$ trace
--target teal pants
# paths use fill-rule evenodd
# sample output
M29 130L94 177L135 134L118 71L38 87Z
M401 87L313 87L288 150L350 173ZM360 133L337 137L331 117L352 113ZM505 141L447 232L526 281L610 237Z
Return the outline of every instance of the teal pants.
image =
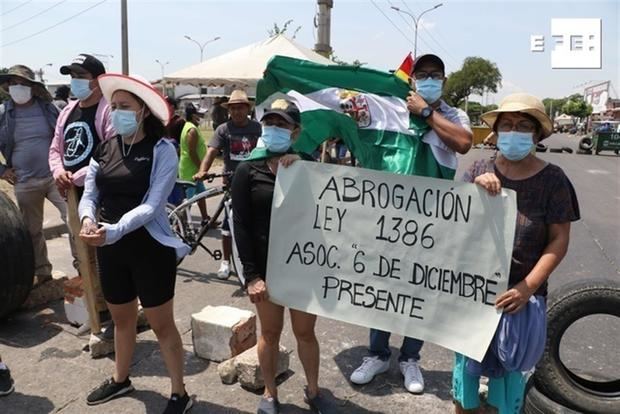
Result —
M508 372L504 376L497 378L490 378L488 386L489 391L487 403L498 409L499 414L519 414L523 405L526 382L526 378L524 374L520 372ZM452 382L454 398L465 410L477 408L480 404L479 397L479 383L480 377L471 375L467 373L465 367L466 357L456 352L455 357Z

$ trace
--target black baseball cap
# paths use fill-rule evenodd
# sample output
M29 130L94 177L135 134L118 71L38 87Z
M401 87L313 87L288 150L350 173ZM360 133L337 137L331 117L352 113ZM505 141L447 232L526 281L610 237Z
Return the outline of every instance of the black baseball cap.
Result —
M98 59L91 55L87 54L81 54L74 58L71 64L60 67L60 73L64 75L69 75L72 71L76 71L84 70L91 74L95 78L102 74L106 73L105 68L102 62Z
M196 114L198 114L198 110L192 103L188 103L185 107L185 112L186 118L188 118L193 115Z
M415 59L412 71L413 74L416 70L417 66L422 64L426 62L429 63L433 63L437 65L441 68L441 70L445 75L445 66L443 61L437 55L431 54L425 54L416 59Z
M279 100L273 103L276 107L272 106L272 108L266 110L261 118L261 121L270 115L277 115L279 116L289 123L295 125L300 125L301 121L300 112L297 106L290 102L283 100ZM282 108L285 104L287 107ZM280 102L278 105L276 102ZM282 102L286 102L284 104Z

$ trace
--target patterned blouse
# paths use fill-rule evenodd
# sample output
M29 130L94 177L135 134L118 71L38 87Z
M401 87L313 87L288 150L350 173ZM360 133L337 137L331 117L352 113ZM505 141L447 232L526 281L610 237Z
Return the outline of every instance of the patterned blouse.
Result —
M503 176L497 168L493 159L476 161L463 176L463 181L473 183L476 177L488 172L494 172L501 183L502 187L516 191L518 212L509 281L509 288L525 279L541 257L548 243L549 230L548 225L575 221L580 219L580 212L576 194L572 184L561 168L549 162L539 173L522 180L513 180ZM547 281L534 294L547 296Z

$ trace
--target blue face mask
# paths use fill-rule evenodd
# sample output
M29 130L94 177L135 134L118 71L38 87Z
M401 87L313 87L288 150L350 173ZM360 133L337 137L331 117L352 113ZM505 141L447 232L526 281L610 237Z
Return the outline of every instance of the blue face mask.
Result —
M261 138L265 145L265 146L269 151L279 153L283 153L287 151L291 145L291 131L287 129L273 126L263 126Z
M138 127L137 114L135 111L127 110L121 110L117 109L112 111L112 115L111 119L112 125L119 134L124 137L129 136L137 131Z
M498 139L497 146L501 154L507 159L513 161L518 161L524 159L530 152L534 144L533 141L533 133L529 133L513 131L503 132L499 131L498 134Z
M70 88L73 95L79 100L85 100L91 95L92 91L89 85L90 80L84 79L72 78L71 81Z
M416 92L429 104L434 103L439 100L442 94L442 90L443 80L439 79L435 80L435 79L428 78L423 80L416 80L415 82Z

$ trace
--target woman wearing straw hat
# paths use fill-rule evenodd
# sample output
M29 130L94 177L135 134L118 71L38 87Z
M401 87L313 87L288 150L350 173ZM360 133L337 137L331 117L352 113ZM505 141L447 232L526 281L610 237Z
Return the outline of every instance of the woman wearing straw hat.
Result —
M115 324L115 371L113 377L91 392L87 399L89 405L99 404L133 391L129 371L136 340L137 301L139 297L149 323L158 338L163 358L171 378L172 394L164 413L184 413L193 405L183 384L183 351L181 339L174 321L173 304L177 259L188 253L189 248L172 234L165 212L166 200L175 183L178 163L175 147L165 138L165 127L171 116L170 109L163 96L146 81L118 74L103 74L98 79L100 87L112 110L112 123L119 136L101 143L90 163L85 183L85 191L79 206L79 212L82 223L80 237L87 243L97 247L98 268L104 295Z
M542 355L546 338L546 309L547 279L565 256L569 243L570 223L579 219L580 215L576 194L570 181L559 167L537 158L533 149L538 142L552 134L553 124L545 112L542 102L529 94L520 93L507 96L496 110L482 114L482 120L489 125L497 136L498 155L494 159L476 162L465 174L464 180L478 184L492 195L500 194L502 187L516 191L518 211L508 290L498 296L494 306L503 311L497 331L482 362L479 363L457 353L453 374L453 390L457 413L475 412L479 406L478 391L480 374L489 377L488 403L498 409L500 414L519 413L523 404L527 372L532 370Z

